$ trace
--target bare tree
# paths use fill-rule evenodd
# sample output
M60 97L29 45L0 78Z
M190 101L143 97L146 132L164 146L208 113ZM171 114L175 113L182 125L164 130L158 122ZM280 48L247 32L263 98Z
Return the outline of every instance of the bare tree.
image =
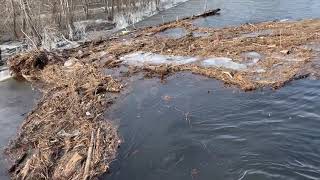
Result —
M12 15L13 23L13 31L16 38L18 38L17 25L17 11L16 2L15 4L14 0L9 1L11 2Z
M0 0L1 5L0 8L0 13L5 14L6 18L0 18L0 24L5 25L0 30L1 34L4 32L11 35L16 38L25 38L32 39L38 47L40 45L43 38L43 33L48 31L46 29L55 29L72 39L75 37L76 31L74 24L74 22L97 17L103 17L108 20L113 21L116 13L130 14L130 11L134 11L140 8L156 5L157 6L160 4L161 0ZM95 14L99 8L104 8L104 12L100 12L102 16Z

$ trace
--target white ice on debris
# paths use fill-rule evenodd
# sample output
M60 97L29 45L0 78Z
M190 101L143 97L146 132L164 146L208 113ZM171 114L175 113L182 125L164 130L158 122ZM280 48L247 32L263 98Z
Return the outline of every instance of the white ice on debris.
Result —
M203 60L201 63L204 67L212 67L223 68L235 70L244 70L248 67L244 64L241 64L233 61L232 59L224 57L214 57L216 58L211 58Z
M307 44L303 46L301 46L305 49L314 51L319 52L320 52L320 43L318 42L314 42Z
M255 65L262 59L262 55L256 52L252 51L250 52L246 52L242 54L242 56L247 65L252 66L250 65Z
M6 43L0 44L0 48L3 50L7 50L16 49L25 45L26 44L24 44L21 42L8 42L10 43Z
M125 64L137 66L150 65L160 65L164 64L173 65L197 64L204 67L211 68L209 67L219 68L223 68L235 70L243 70L247 69L247 65L235 62L231 59L230 58L222 57L209 58L205 59L198 57L173 56L167 55L163 55L147 52L134 52L136 53L129 54L124 56L119 59L123 61L124 65Z
M239 37L246 38L255 38L261 36L269 36L273 34L273 31L271 30L260 30L262 31L253 32L244 34L241 36Z
M134 52L136 53L129 54L122 57L119 59L121 60L126 64L139 66L146 65L159 65L163 64L176 65L180 65L192 63L198 60L198 58L192 57L176 56L164 55L156 54L148 52Z
M160 32L156 35L158 36L168 38L178 39L183 37L187 35L187 30L183 28L170 28L172 29L168 29L162 32Z
M1 54L3 58L6 58L16 53L22 52L22 51L27 49L27 45L21 42L10 42L6 43L0 44Z

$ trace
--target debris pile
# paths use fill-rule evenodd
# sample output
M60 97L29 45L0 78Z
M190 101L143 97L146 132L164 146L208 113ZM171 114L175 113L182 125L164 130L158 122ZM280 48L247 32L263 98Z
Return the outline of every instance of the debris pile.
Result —
M104 111L108 106L108 102L112 102L113 97L111 93L120 91L121 85L111 77L103 76L101 72L94 66L77 61L71 60L64 62L46 52L32 52L16 57L9 62L10 69L18 76L27 77L29 81L39 86L43 93L43 97L35 108L27 117L22 125L21 130L17 138L12 142L6 152L15 162L10 169L10 173L13 179L91 179L107 171L109 163L115 158L116 152L120 142L115 127L104 119Z
M115 61L123 60L128 65L133 66L145 64L145 67L140 69L154 69L155 64L164 68L164 66L177 71L189 71L221 80L228 84L233 84L245 90L252 90L263 87L269 87L278 88L297 77L306 66L317 58L319 48L314 48L314 43L319 45L320 35L319 31L320 25L320 19L286 22L267 22L256 24L247 24L236 27L230 27L218 29L212 28L203 28L194 26L191 18L158 26L135 31L130 35L117 37L104 42L97 46L91 46L84 49L89 52L104 52L113 56ZM159 33L176 28L184 29L187 33L181 37L160 36ZM206 64L214 64L217 66L202 66ZM194 62L196 58L204 63ZM185 61L180 59L185 56ZM171 59L177 59L176 63ZM191 59L190 63L184 63ZM227 62L229 66L224 66ZM238 70L233 67L239 67Z

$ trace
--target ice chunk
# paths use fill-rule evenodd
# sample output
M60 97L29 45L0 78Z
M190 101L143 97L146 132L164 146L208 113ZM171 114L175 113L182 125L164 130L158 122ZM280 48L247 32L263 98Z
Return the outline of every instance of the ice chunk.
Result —
M169 38L178 39L183 37L186 36L187 32L184 28L171 28L157 34L157 36Z
M12 76L11 77L10 73L8 69L0 69L0 82L3 81L4 81L11 78Z
M266 71L266 70L262 68L258 68L256 69L252 72L261 73L265 73Z
M0 44L0 48L2 52L1 53L3 59L5 59L17 53L19 53L27 49L28 45L21 42L8 42L6 43Z
M165 55L156 54L148 52L134 52L136 53L129 54L124 56L120 58L125 64L141 66L144 65L159 65L164 64L175 65L179 65L188 64L194 62L198 60L198 58L194 57L175 56Z
M211 33L203 32L193 32L193 36L196 37L208 37L210 34Z
M313 43L309 43L309 44L303 46L304 49L311 50L313 51L320 52L320 43L314 42Z
M214 58L211 58L203 60L201 63L204 67L214 67L230 69L235 70L243 70L247 69L247 66L244 64L242 64L232 61L232 59L224 57L218 57Z
M252 51L253 52L246 52L242 54L242 56L247 65L254 65L259 62L262 58L262 55L256 52Z
M269 36L273 34L273 31L271 30L260 30L262 31L253 32L244 34L240 37L245 38L255 38L261 36Z

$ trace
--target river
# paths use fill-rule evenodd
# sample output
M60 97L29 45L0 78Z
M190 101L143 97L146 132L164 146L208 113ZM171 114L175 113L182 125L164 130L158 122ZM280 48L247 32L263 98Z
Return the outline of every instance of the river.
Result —
M291 179L320 179L320 114L317 110L320 105L319 81L306 80L296 81L278 91L266 90L251 92L243 92L233 88L223 88L223 84L214 80L190 74L179 74L172 77L163 85L158 80L142 80L134 84L132 92L115 105L109 119L114 119L119 125L119 131L124 141L119 151L119 157L114 161L110 175L104 179L119 180L130 179L134 180L187 179L215 179L238 180Z
M107 114L109 118L114 120L119 126L119 133L123 140L117 159L112 163L111 174L107 175L102 179L122 180L127 179L147 180L168 179L237 179L241 180L288 179L320 179L320 127L318 107L320 107L320 82L313 80L302 80L293 82L281 89L276 91L265 89L252 92L242 92L234 88L226 87L218 81L189 74L178 74L169 78L166 83L160 83L158 79L140 80L133 84L132 91L128 94L123 96L121 101L117 102ZM221 15L193 21L195 25L210 27L220 27L266 21L287 19L292 20L306 18L320 18L320 1L312 0L208 0L207 9L216 8L222 8ZM30 85L12 80L0 82L0 129L0 145L2 149L14 135L26 113L30 111L34 105L39 94L31 89ZM201 0L191 0L185 3L142 21L136 26L147 26L202 12L206 3ZM0 160L0 179L6 179L4 160Z
M30 84L23 82L16 81L12 79L9 79L0 83L0 148L1 152L0 159L0 179L3 180L8 178L6 171L8 167L7 162L4 157L3 154L5 147L9 142L16 134L18 129L27 113L31 111L32 107L36 104L37 100L39 97L39 92L31 88Z

